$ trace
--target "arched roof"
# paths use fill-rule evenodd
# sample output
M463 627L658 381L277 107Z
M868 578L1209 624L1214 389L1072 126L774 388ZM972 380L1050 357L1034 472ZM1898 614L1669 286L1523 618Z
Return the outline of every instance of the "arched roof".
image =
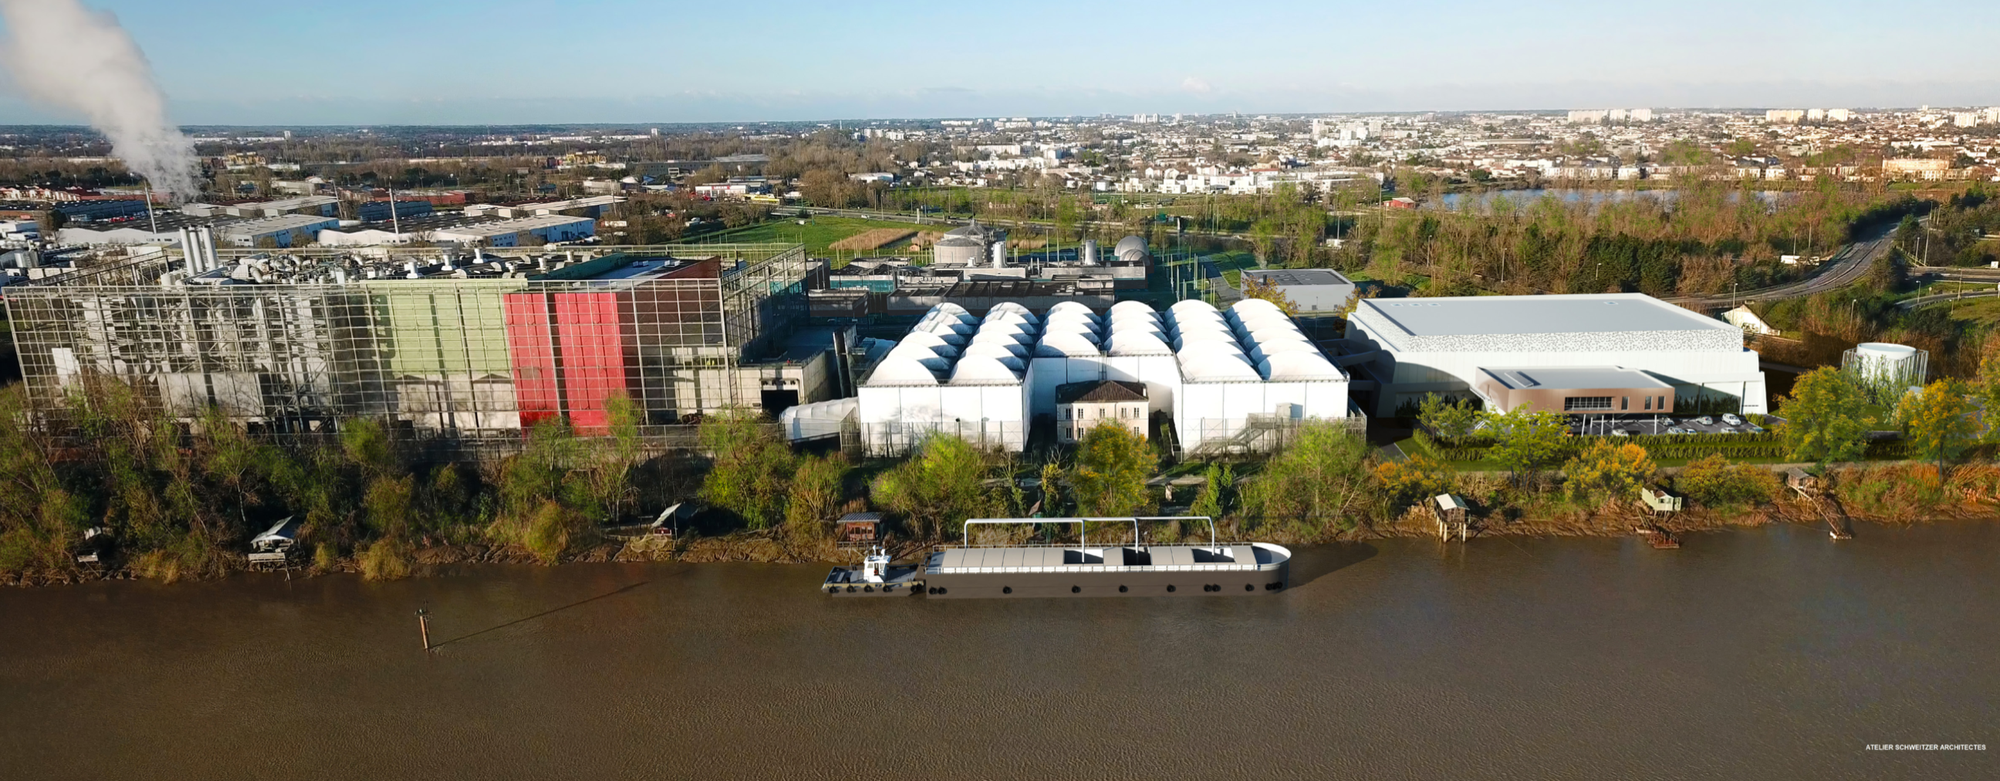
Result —
M1063 333L1049 335L1038 344L1035 350L1036 357L1077 357L1102 355L1101 351L1094 342L1080 335Z
M967 346L960 359L978 356L1000 358L1017 358L1025 356L1030 352L1028 347L1017 342L997 341L977 342Z
M1109 354L1114 356L1135 355L1170 355L1174 352L1157 334L1143 331L1120 331L1114 333L1109 342Z
M891 357L878 364L868 378L867 385L938 385L937 377L931 368L914 359Z
M977 356L963 359L959 361L952 374L950 382L955 385L976 384L1011 384L1020 382L1020 375L1000 359L991 357Z
M1316 353L1295 353L1272 354L1259 363L1258 372L1265 380L1275 381L1339 380L1344 377L1340 370Z

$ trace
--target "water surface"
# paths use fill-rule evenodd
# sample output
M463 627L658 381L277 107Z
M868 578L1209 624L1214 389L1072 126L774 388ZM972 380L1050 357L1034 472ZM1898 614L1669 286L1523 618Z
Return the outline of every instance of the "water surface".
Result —
M1802 526L1690 537L1680 552L1656 552L1629 540L1478 540L1462 549L1413 540L1302 551L1293 590L1272 598L1046 601L829 600L813 591L824 568L750 565L595 565L477 568L454 576L376 585L350 577L244 577L198 584L106 583L0 593L0 777L21 779L428 778L750 778L1987 779L2000 777L1995 752L1869 752L1868 743L1982 743L2000 751L1999 524L1951 524L1900 530L1865 529L1849 544ZM413 609L430 609L437 652L422 653Z

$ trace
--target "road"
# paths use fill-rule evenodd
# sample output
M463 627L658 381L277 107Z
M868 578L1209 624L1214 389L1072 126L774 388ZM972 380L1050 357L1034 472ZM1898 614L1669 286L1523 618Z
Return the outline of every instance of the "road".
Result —
M1866 275L1876 259L1893 248L1892 236L1897 224L1890 223L1870 231L1868 237L1844 247L1830 259L1822 264L1805 280L1760 289L1739 291L1732 295L1680 297L1665 299L1669 302L1692 308L1721 308L1740 303L1798 298L1836 290L1852 284Z
M1912 310L1930 305L1948 303L1960 300L2000 296L2000 289L1992 290L1960 291L1948 293L1920 296L1904 300L1896 303L1896 308L1902 310Z

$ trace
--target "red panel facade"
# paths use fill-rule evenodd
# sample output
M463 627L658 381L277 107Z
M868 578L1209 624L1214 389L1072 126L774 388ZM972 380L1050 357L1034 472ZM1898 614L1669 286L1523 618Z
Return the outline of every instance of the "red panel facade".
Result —
M606 402L613 394L628 392L626 351L620 315L620 293L552 293L562 365L562 387L570 422L579 433L601 434L609 431Z
M525 429L544 419L560 415L562 410L553 328L550 316L548 296L540 293L515 293L504 296L505 318L510 358L512 364L521 423Z

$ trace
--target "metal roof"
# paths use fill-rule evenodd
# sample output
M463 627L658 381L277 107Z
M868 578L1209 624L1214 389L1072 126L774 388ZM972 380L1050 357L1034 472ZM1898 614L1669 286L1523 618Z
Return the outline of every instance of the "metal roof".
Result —
M1702 330L1738 330L1734 327L1642 294L1593 294L1383 299L1366 299L1359 305L1413 336L1685 331Z
M1493 377L1507 388L1515 390L1544 389L1668 388L1672 386L1640 370L1614 366L1595 367L1480 367L1481 371Z

